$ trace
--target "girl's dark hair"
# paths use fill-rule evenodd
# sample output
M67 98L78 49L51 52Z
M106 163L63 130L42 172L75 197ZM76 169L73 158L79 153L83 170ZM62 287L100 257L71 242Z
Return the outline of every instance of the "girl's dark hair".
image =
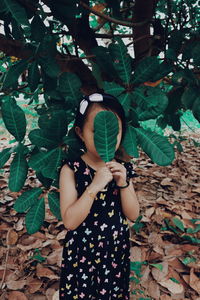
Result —
M75 131L75 127L77 126L82 130L84 126L89 108L95 103L98 103L101 107L112 111L116 113L120 119L122 123L122 134L121 143L123 140L125 135L126 129L126 122L125 113L123 107L116 97L112 96L113 95L103 93L102 95L103 97L103 101L101 102L94 102L88 101L88 105L83 116L79 111L79 109L80 103L79 103L76 114L75 121L73 127L74 132L80 143L85 149L84 144L80 138L76 133Z

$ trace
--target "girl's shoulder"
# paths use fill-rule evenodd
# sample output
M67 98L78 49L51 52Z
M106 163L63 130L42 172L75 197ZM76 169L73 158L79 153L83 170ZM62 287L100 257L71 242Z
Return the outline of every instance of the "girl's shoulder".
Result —
M73 171L75 171L78 169L76 168L80 166L80 157L75 157L77 158L70 158L72 159L68 158L65 158L62 162L62 163L61 167L67 164Z

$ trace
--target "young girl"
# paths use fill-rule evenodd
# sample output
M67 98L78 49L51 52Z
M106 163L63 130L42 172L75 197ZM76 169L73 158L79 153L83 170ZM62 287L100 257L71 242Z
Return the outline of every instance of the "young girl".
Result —
M117 138L116 155L124 136L126 125L125 116L123 108L116 98L107 94L92 94L81 101L75 121L74 126L75 132L84 145L85 151L83 155L74 160L66 160L60 171L60 203L62 219L65 226L68 230L64 242L61 271L59 294L60 300L64 300L82 299L109 300L120 299L124 300L129 299L130 252L129 231L128 223L126 217L133 221L139 216L139 205L135 193L132 181L130 180L134 175L132 164L124 161L116 157L110 162L106 163L101 159L96 150L93 139L94 131L94 118L99 111L109 110L116 114L119 125L119 132Z

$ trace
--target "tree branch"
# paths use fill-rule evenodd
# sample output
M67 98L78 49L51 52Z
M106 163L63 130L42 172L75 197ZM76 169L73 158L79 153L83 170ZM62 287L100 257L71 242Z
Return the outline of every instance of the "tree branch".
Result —
M112 39L113 38L118 36L119 37L132 37L132 34L108 34L104 33L106 34L102 33L103 34L99 33L95 33L95 37L98 38Z
M92 8L86 4L82 1L80 1L80 4L86 9L93 13L93 14L98 16L112 23L129 27L131 27L135 26L135 27L139 26L143 26L145 24L150 22L151 20L152 19L148 19L146 20L141 22L135 23L128 22L115 19L96 10Z
M136 0L135 3L133 16L137 23L138 22L143 22L143 20L152 20L154 13L158 0ZM136 61L138 61L144 57L152 55L151 54L151 43L152 37L150 38L142 39L135 44L134 45L134 50ZM142 26L138 27L134 25L133 28L133 39L136 40L143 36L151 36L150 33L150 23L146 23Z

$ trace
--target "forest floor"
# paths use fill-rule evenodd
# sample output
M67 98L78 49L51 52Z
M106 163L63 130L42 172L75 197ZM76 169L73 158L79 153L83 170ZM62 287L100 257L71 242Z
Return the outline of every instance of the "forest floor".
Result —
M170 166L164 167L156 165L143 153L135 161L135 171L138 176L133 178L134 184L141 208L141 219L134 223L130 222L131 262L131 275L130 279L131 289L131 300L144 300L157 299L161 300L180 299L200 300L200 133L198 129L196 133L191 132L182 136L181 144L183 148L183 152L176 151L176 158ZM58 287L62 248L62 242L66 233L63 223L56 220L47 207L46 211L45 222L40 231L31 235L27 234L24 214L17 213L13 208L15 200L21 193L9 191L8 186L9 170L11 161L11 157L0 173L1 206L0 211L1 216L0 225L1 242L0 251L0 279L1 293L0 300L46 300L58 300ZM24 189L30 189L39 183L33 170L29 169L28 177L25 183ZM0 141L1 149L8 147L8 143L11 138L4 136Z

